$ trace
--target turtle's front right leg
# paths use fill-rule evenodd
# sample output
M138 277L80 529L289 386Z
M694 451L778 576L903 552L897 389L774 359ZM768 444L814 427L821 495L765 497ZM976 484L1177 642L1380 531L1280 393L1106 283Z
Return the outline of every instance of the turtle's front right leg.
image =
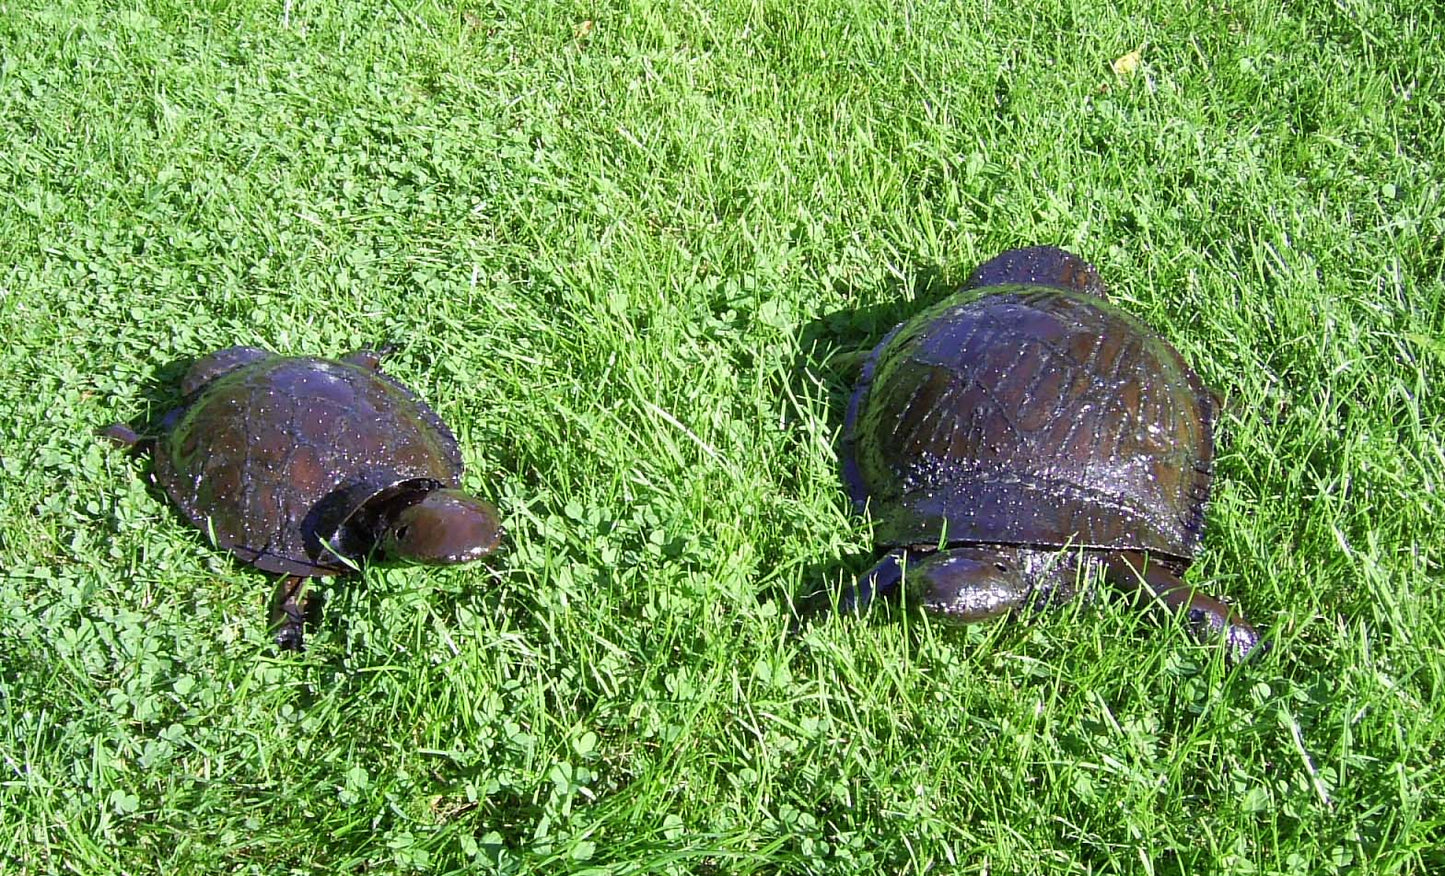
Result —
M304 595L304 585L306 578L294 575L285 577L278 583L272 598L269 614L270 626L275 632L274 640L280 649L299 652L304 650L304 628L305 624Z

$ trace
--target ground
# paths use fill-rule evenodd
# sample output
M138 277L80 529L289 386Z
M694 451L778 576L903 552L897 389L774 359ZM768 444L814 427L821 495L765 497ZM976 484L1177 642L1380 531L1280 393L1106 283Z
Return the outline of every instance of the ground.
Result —
M0 12L0 749L0 870L29 873L509 872L1395 873L1445 868L1445 643L1441 583L1445 413L1442 29L1438 8L1420 2L933 3L808 0L700 3L6 2ZM954 630L910 614L792 624L789 597L851 578L874 561L868 521L853 516L838 476L837 437L857 361L893 324L954 288L979 261L1011 245L1064 244L1098 264L1117 301L1165 334L1226 399L1209 533L1189 579L1232 597L1276 644L1269 656L1233 670L1176 624L1155 624L1109 599L1026 620ZM150 484L148 463L94 437L117 419L144 426L169 409L188 360L230 343L327 356L386 341L399 345L387 368L437 407L466 448L468 488L499 504L510 546L495 562L456 568L370 568L359 580L320 582L327 610L302 657L275 653L264 625L269 579L209 547Z

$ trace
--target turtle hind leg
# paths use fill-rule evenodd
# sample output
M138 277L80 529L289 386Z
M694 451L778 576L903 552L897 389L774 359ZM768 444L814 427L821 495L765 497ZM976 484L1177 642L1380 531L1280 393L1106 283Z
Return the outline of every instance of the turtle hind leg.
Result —
M365 348L354 351L341 357L341 361L350 364L372 371L379 371L383 360L395 352L398 348L397 344L388 342L383 344L378 348Z
M1223 640L1229 661L1239 663L1253 653L1267 649L1258 632L1240 614L1216 597L1196 591L1160 562L1150 560L1147 555L1137 552L1116 552L1105 559L1106 576L1110 583L1127 592L1137 594L1143 602L1159 604L1184 617L1192 635L1199 641L1206 644Z
M1078 256L1060 248L1051 246L1034 246L1006 251L981 265L971 274L965 287L970 289L1009 284L1050 285L1085 293L1107 300L1107 289L1094 266Z
M280 580L273 594L269 611L270 626L274 632L274 641L281 650L300 652L304 650L304 632L307 619L307 609L304 584L306 577L291 575Z
M183 395L188 397L212 381L227 373L248 364L271 357L275 355L261 348L246 346L233 346L216 351L195 361L190 367L182 381L181 390Z

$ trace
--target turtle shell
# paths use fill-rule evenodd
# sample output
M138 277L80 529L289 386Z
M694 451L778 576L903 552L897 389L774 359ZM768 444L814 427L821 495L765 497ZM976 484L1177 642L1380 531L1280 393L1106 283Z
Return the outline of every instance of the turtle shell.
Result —
M188 519L221 547L263 570L293 575L321 575L351 571L348 559L362 555L374 545L353 524L363 506L373 499L410 488L429 489L458 486L464 464L455 438L436 414L407 388L365 364L305 357L267 355L230 369L194 388L182 405L166 417L156 450L156 479Z
M870 508L881 545L922 547L979 543L1145 550L1187 563L1200 544L1211 476L1215 403L1196 374L1170 344L1135 317L1090 292L1054 286L1012 283L961 292L895 328L871 354L849 407L843 443L845 479L857 506Z

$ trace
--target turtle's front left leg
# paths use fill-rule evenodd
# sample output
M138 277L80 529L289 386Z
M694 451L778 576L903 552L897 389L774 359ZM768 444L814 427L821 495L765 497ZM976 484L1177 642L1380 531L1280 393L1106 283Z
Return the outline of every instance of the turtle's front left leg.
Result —
M304 604L305 595L304 590L305 576L286 576L278 583L272 598L269 615L271 629L276 630L274 639L279 649L299 652L304 650L304 630L306 615Z
M1232 662L1240 662L1261 646L1259 633L1238 612L1216 597L1196 591L1161 563L1140 552L1121 552L1111 553L1105 560L1107 580L1126 592L1135 593L1184 616L1193 635L1201 642L1208 643L1223 639L1227 649L1226 655Z

